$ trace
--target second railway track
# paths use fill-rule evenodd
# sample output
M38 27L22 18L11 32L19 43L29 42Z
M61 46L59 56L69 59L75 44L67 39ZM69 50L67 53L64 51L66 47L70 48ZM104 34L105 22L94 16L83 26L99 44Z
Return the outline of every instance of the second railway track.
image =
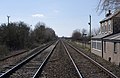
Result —
M76 48L70 44L66 42L65 43L65 44L67 48L68 51L75 62L75 63L78 67L78 68L81 73L83 78L118 78L118 77L108 70L92 59L86 55L82 52L80 51Z
M36 78L37 77L37 73L40 73L38 72L37 72L39 67L42 66L40 65L44 63L41 63L47 61L44 59L48 58L48 54L49 56L51 51L52 54L52 51L55 47L57 45L58 41L54 44L50 45L50 44L38 51L32 55L16 65L10 69L6 71L6 72L1 75L0 74L0 78L33 78L31 77Z
M4 72L9 69L13 66L20 62L24 59L28 57L33 54L47 45L51 43L46 43L48 44L44 44L37 47L31 50L27 51L27 50L22 52L18 52L17 54L17 52L12 54L12 55L7 56L4 58L0 59L0 73L1 75L3 71Z

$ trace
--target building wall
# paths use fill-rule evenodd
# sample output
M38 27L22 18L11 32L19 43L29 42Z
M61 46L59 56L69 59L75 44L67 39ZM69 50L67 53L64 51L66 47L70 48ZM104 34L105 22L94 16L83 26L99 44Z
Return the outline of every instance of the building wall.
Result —
M109 20L102 22L101 25L100 30L101 34L106 34L107 33L112 34L113 32L113 19L109 19Z
M102 57L102 45L100 46L100 45L98 45L97 43L102 43L101 41L93 40L91 41L92 43L91 44L92 46L91 46L91 52L97 55ZM95 42L97 44L93 47L93 42ZM101 47L101 49L99 49ZM99 47L99 48L98 47Z
M119 13L114 17L120 17L120 13Z
M113 19L113 33L117 33L120 32L120 16L119 18L117 17Z
M91 49L92 51L91 52L97 55L102 57L102 52L103 51L99 50L93 48Z
M111 19L111 27L110 34L114 33L113 32L113 19Z
M106 50L106 52L104 48L103 51L103 58L106 60L116 64L119 65L120 61L120 51L119 53L120 49L120 43L116 43L117 47L117 52L114 52L114 42L106 42ZM103 44L103 48L105 45L105 44ZM110 59L111 57L111 61Z
M120 43L116 43L117 51L116 53L114 50L114 42L113 42L105 41L107 42L103 42L103 58L108 61L112 61L111 62L116 64L119 65L120 65ZM107 20L100 22L100 30L101 34L114 34L120 32L120 13L118 14L117 15L113 17L108 20ZM97 48L92 47L91 52L97 55L102 57L102 48L101 50L95 49ZM91 42L94 41L93 39Z

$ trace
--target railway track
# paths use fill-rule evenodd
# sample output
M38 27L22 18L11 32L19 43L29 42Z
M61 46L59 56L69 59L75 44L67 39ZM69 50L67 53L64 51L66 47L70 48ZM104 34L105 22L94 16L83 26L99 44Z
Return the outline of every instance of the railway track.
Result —
M20 55L29 51L30 50L26 50L19 52L20 53L13 54L9 56L3 57L5 58L0 59L0 61L4 61L10 58Z
M83 78L83 77L77 66L74 61L72 57L64 43L62 42L63 45L68 55L74 66L79 76L79 78Z
M0 60L0 75L11 68L15 65L17 64L28 57L41 49L47 45L51 44L53 42L48 42L50 43L44 44L33 49L28 51L21 52L7 56L4 58Z
M39 78L82 78L80 75L80 73L75 65L69 56L69 55L66 51L61 41L60 41L56 47L53 53L47 63L43 69L43 70Z
M58 42L58 40L56 43L51 45L51 44L48 45L38 51L21 62L14 66L10 69L0 75L0 78L28 78L32 77L33 78L37 78L38 76L38 72L39 74L41 70L44 65L49 58L52 53Z
M27 58L21 62L14 66L10 69L0 75L0 78L118 78L118 77L108 70L92 59L80 51L70 44L62 40L60 40L55 43L51 45L48 45L44 47L38 51L34 54Z
M78 69L76 70L79 70L81 74L82 77L79 78L118 78L118 77L108 70L98 63L86 55L82 52L80 51L76 48L70 44L66 42L63 42L63 44L66 49L66 50L69 54L73 60L76 65L76 66Z
M39 49L44 47L45 45L44 43L43 45L37 47L31 50L25 50L11 55L5 57L1 59L0 57L0 62L3 61L4 61L11 58L18 56L25 53L29 51L31 52L36 51ZM47 43L46 46L48 44L50 43Z

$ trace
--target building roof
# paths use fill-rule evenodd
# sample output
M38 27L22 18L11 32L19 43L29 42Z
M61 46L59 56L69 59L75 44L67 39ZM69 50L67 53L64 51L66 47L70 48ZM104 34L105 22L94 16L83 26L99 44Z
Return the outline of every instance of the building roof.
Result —
M109 35L110 34L99 34L96 36L92 37L92 39L97 39L98 40L99 39L100 40L105 37Z
M92 40L101 40L105 41L118 42L120 43L120 33L116 33L118 34L102 34L92 37Z
M120 33L115 34L104 38L103 39L103 40L112 41L117 41L118 42L119 41L120 43Z
M114 13L100 21L100 23L101 23L110 19L116 16L120 13L120 11L118 11Z

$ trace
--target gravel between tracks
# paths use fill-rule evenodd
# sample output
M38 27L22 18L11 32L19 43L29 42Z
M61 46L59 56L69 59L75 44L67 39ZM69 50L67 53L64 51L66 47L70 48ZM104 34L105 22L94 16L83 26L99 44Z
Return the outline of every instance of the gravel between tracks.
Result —
M41 78L79 78L77 73L70 59L65 51L65 50L61 44L59 43L54 51L52 55L48 61L48 62L43 69L42 73L40 77Z
M120 67L111 63L96 55L87 51L86 51L80 47L81 45L73 43L75 42L70 42L71 44L84 53L94 60L96 61L103 66L113 73L119 78L120 78Z

